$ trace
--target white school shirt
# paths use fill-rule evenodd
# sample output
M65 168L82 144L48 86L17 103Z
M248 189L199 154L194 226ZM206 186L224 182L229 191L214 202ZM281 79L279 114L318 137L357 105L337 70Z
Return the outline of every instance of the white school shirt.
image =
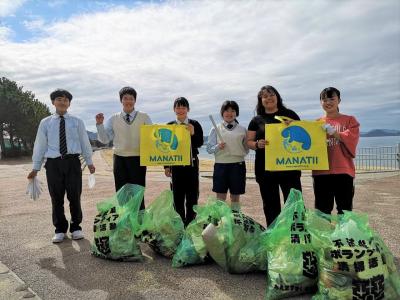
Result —
M249 150L247 146L246 139L247 129L237 123L233 123L234 126L231 130L226 127L227 123L224 122L217 125L217 127L223 139L226 144L224 149L219 149L218 145L221 141L217 135L214 128L210 130L207 146L207 150L209 154L214 153L216 163L233 163L240 162L244 161L244 157L248 154Z

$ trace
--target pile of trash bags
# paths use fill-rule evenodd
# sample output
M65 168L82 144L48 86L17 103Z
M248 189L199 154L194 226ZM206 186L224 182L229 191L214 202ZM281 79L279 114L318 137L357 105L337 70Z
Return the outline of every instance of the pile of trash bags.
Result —
M326 215L316 210L305 209L302 192L292 189L279 216L267 229L245 214L233 211L225 202L210 197L204 205L195 205L196 218L185 228L180 216L175 212L173 204L173 194L170 190L162 192L146 209L140 211L140 206L144 193L144 187L127 184L112 197L96 205L98 212L94 221L94 240L92 244L92 253L101 258L124 261L142 261L143 257L139 244L144 242L156 253L172 260L172 266L177 268L214 261L228 273L266 272L267 278L266 299L278 299L313 293L313 300L338 299L400 299L400 276L395 264L393 256L378 234L369 227L367 215L347 211L342 215Z
M394 258L390 251L379 236L369 227L367 215L354 212L346 211L341 215L327 215L317 210L306 210L302 196L300 192L292 189L281 213L274 223L266 230L266 239L268 262L266 299L279 299L307 293L314 293L313 300L337 299L400 299L400 275L394 263Z

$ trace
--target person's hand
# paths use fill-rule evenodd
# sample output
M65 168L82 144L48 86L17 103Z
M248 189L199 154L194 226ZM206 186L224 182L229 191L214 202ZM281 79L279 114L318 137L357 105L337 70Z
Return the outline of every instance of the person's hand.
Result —
M96 125L98 125L103 124L104 120L104 114L102 113L98 113L95 117L96 121Z
M168 167L164 169L165 175L168 177L172 177L172 175L171 168Z
M92 165L88 165L88 168L91 174L95 173L95 167L92 163Z
M258 139L257 146L259 149L262 149L266 147L264 146L269 144L269 142L267 140L261 139L259 141Z
M327 135L334 135L336 132L336 128L331 125L327 123L323 125L322 125L324 130L329 134Z
M218 144L218 148L222 150L225 148L226 144L225 142L222 142Z
M289 119L285 119L283 123L287 126L288 126L295 120Z
M33 170L28 174L27 179L32 179L36 176L37 176L38 171L37 170Z
M191 136L195 135L194 134L194 126L193 125L189 123L189 124L186 125L186 127L189 131Z

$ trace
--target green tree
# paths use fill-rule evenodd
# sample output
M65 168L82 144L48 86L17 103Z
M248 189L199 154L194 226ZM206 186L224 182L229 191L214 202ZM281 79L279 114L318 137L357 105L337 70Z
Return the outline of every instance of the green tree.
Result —
M35 96L31 91L23 91L23 87L17 85L17 83L4 77L0 79L0 145L3 150L3 154L5 157L31 153L32 151L37 129L41 119L51 114L50 113L49 108L44 104L38 101ZM10 148L6 147L5 138L8 138L10 144Z

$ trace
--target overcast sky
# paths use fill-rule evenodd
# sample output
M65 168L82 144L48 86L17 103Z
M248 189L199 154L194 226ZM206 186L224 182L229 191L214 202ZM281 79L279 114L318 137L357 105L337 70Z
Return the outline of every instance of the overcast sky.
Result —
M342 92L341 112L355 116L360 121L362 132L377 128L400 129L400 0L326 1L322 0L264 1L100 1L71 0L66 1L0 0L0 74L34 92L39 100L49 105L53 109L48 94L56 88L67 88L74 96L70 112L84 119L88 129L94 131L94 114L102 111L107 117L121 109L118 94L120 88L129 84L138 91L136 109L147 112L155 123L163 123L174 119L172 107L174 98L181 96L188 98L191 106L190 117L200 121L206 135L211 127L208 115L213 114L217 119L222 102L227 99L236 100L240 107L239 121L246 127L253 115L259 89L264 85L273 85L280 93L286 106L296 111L302 119L315 119L323 114L319 101L319 93L324 87L333 86Z

